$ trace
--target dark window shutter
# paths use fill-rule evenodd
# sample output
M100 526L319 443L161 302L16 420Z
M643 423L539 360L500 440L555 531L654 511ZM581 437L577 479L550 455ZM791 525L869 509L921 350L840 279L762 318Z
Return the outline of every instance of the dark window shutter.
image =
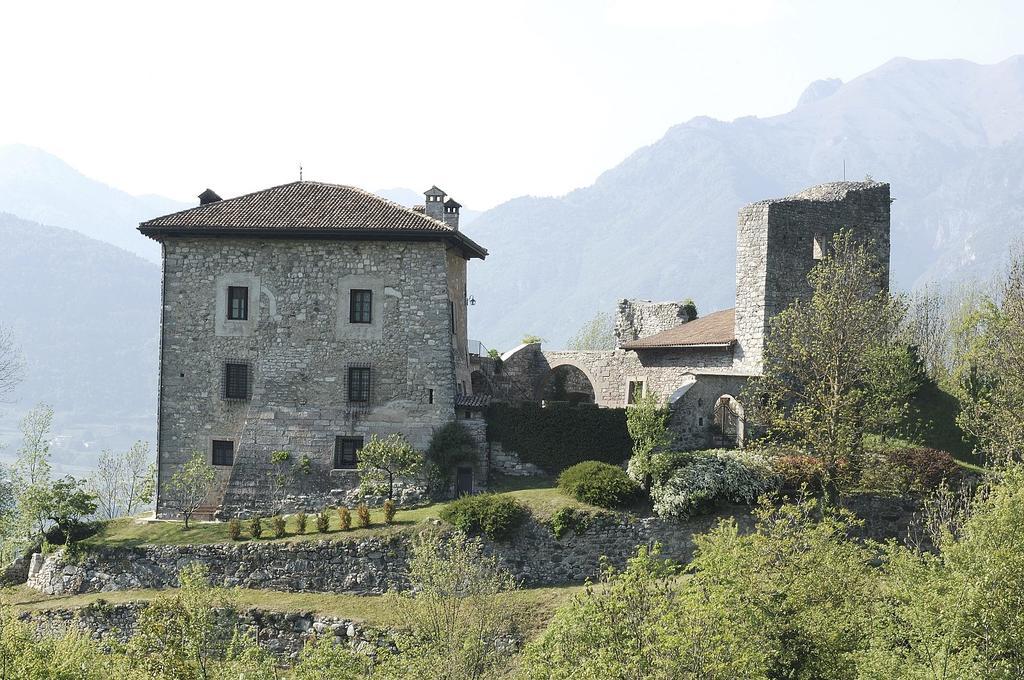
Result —
M214 440L212 443L212 456L211 461L214 466L233 466L233 442L229 440Z
M224 398L232 400L246 400L250 398L250 390L251 384L249 367L248 364L229 362L225 364L224 383Z

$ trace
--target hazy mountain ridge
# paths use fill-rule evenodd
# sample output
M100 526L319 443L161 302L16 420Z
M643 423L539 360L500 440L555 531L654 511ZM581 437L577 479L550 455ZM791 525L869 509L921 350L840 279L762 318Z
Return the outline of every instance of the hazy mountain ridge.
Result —
M120 247L154 262L160 262L160 244L140 236L136 230L138 223L156 216L177 211L190 206L164 197L153 195L134 196L87 177L60 159L37 148L21 145L0 145L0 210L35 222L67 228Z
M895 284L906 289L927 280L986 275L1000 265L1007 244L1024 231L1021 147L1024 130L1024 57L1015 57L987 67L960 60L916 61L898 58L847 83L820 86L787 114L763 119L748 117L725 123L701 116L671 128L659 142L638 150L587 187L558 198L518 198L484 213L467 231L493 253L486 262L471 267L470 291L480 303L471 310L471 334L496 348L509 348L526 332L537 333L558 346L599 310L610 311L616 298L695 299L702 313L733 305L736 211L749 202L793 193L807 186L843 178L843 160L850 180L870 175L893 184L893 271Z

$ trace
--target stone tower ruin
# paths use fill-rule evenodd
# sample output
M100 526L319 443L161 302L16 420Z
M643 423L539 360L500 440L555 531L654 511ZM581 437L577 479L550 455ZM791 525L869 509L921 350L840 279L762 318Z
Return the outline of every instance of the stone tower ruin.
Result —
M880 285L888 286L890 247L890 189L888 183L865 182L835 182L816 186L789 197L756 202L741 209L738 216L737 241L735 326L737 345L734 366L754 374L760 373L765 339L771 319L794 301L809 296L811 290L806 275L828 249L834 235L842 229L850 230L856 238L870 245L881 266L884 278Z

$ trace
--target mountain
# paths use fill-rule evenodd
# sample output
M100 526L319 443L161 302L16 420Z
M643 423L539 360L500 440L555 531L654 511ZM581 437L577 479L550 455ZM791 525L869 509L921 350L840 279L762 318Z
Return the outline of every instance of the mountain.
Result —
M23 413L42 401L55 409L53 455L59 471L80 474L91 467L100 448L127 446L137 438L155 442L160 296L160 267L124 250L64 228L46 226L0 212L0 324L10 330L26 361L24 381L16 388L12 403L0 405L0 441L9 444L2 452L7 459L15 454L20 438L16 425Z
M471 335L502 350L515 345L524 333L536 333L558 347L598 311L611 311L617 298L679 299L693 297L702 313L732 306L734 297L735 223L737 209L752 201L791 194L810 185L844 178L859 179L867 175L892 183L893 209L892 269L895 285L907 290L925 282L987 276L1001 264L1007 245L1024 233L1024 57L1018 56L990 66L959 60L894 60L847 83L831 80L813 82L791 112L768 118L744 117L728 123L701 116L670 129L658 142L636 151L589 186L560 197L519 197L484 213L465 231L492 252L486 261L471 266L469 291L479 303L470 310Z
M110 243L155 262L159 262L160 250L158 243L140 237L135 229L142 220L183 209L190 206L159 196L133 196L85 176L58 158L37 148L21 145L0 145L0 210L37 222L71 229L96 239Z

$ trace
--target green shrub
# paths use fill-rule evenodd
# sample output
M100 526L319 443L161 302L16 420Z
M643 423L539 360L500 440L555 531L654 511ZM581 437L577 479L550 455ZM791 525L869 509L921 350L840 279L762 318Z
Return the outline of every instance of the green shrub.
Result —
M480 494L462 497L450 503L440 511L441 518L467 534L483 534L494 540L502 540L509 537L515 529L519 527L526 517L527 511L514 497L494 494Z
M585 533L594 517L590 514L571 507L562 507L553 513L548 523L556 539L560 539L564 536L571 530L578 534Z
M952 484L960 479L962 470L950 453L932 448L911 446L900 446L867 451L861 477L861 486L872 490L905 492L925 492L937 488L944 480Z
M536 404L528 403L522 405L492 404L486 412L488 442L500 442L505 450L516 452L523 462L532 463L554 475L567 467L586 460L597 460L614 464L623 463L630 455L633 443L627 431L625 409L609 408L596 408L586 405L543 408Z
M283 538L286 534L286 523L285 518L279 514L271 518L271 527L274 534L275 538Z
M361 503L356 507L357 523L360 528L368 528L370 525L370 511L368 507L365 503Z
M478 454L478 444L466 428L457 421L452 421L437 429L433 432L427 452L427 458L435 464L444 475L449 475L454 468L460 464L475 462Z
M635 500L639 491L639 486L620 467L597 461L585 461L565 469L558 478L558 486L563 492L579 501L606 508L612 508L624 506Z
M348 531L351 527L351 511L345 506L338 506L337 511L339 522L339 526L342 531Z
M235 541L239 540L241 533L241 523L239 519L235 518L231 518L228 523L228 533L231 541Z
M648 471L651 476L652 486L666 483L676 471L689 465L698 453L691 451L661 450L651 454Z
M652 485L651 494L655 511L659 516L682 518L708 511L721 501L730 501L740 503L752 503L764 494L779 488L780 478L766 458L759 454L747 451L710 450L695 454L690 464L676 470L665 483Z
M255 540L260 539L262 534L262 518L257 515L250 519L249 526L249 530L251 537Z
M769 460L780 479L781 488L785 491L796 492L806 487L809 492L816 493L823 491L825 479L825 466L820 458L794 450L782 452L778 455L769 455Z
M385 524L390 525L392 524L397 510L397 506L393 500L389 499L383 504L383 515Z
M328 532L330 519L328 510L324 508L317 513L315 517L315 524L317 532L322 533Z
M302 534L306 533L306 531L308 520L307 514L303 511L300 510L299 512L295 514L295 517L297 529L297 534Z

